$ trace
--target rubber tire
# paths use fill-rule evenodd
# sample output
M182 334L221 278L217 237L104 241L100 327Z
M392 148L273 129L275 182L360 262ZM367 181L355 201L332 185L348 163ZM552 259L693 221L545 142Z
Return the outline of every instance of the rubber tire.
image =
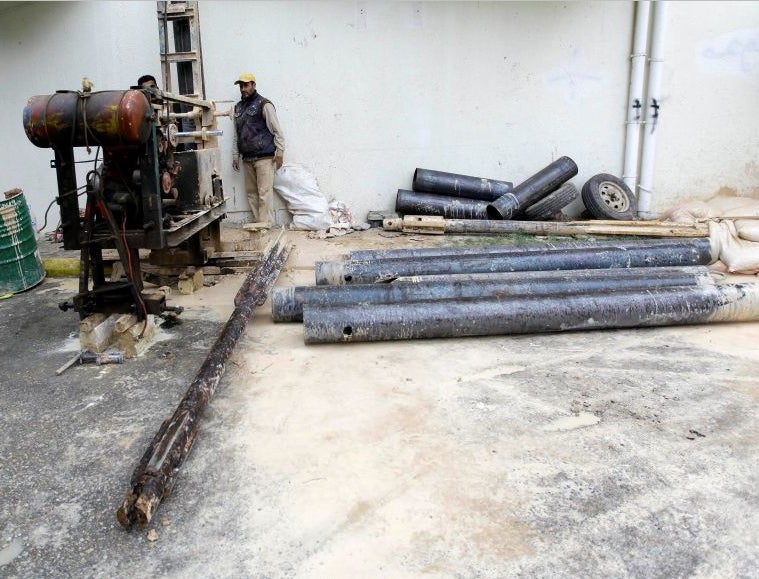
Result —
M582 199L585 206L592 216L598 219L627 220L635 220L637 212L637 199L624 181L610 174L597 174L589 179L582 188Z
M559 212L570 203L576 199L579 195L577 188L571 183L567 182L562 185L556 190L527 208L524 212L525 218L529 220L548 220Z

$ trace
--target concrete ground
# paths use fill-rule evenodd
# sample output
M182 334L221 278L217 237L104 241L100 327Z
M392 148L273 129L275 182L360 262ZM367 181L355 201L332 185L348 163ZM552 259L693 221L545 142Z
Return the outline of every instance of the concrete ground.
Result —
M179 325L159 330L159 340L145 354L122 365L74 367L59 377L53 373L78 347L76 314L60 312L55 305L75 292L74 280L48 279L38 287L0 302L0 431L0 577L620 577L755 577L759 568L759 323L317 346L304 346L300 324L272 324L268 303L260 308L232 357L171 497L164 501L147 529L124 531L114 517L138 460L163 420L171 415L231 312L241 273L191 296L171 295L170 303L186 307ZM290 232L295 248L277 285L312 285L314 261L365 247L423 246L440 243L472 243L471 238L391 237L374 230L323 241Z

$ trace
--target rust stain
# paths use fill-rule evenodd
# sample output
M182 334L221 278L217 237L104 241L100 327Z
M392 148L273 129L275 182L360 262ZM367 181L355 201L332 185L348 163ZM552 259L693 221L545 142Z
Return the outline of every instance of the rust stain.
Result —
M712 197L716 197L720 196L725 197L734 197L738 196L737 188L726 186L722 186L716 191L715 191Z
M708 199L711 199L719 197L742 197L755 199L759 198L759 186L753 187L740 191L735 187L723 185L712 194Z

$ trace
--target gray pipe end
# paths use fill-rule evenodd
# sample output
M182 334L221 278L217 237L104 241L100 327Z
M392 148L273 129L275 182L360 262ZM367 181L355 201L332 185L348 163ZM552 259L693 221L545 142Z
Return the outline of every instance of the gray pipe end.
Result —
M302 315L302 309L298 308L295 298L295 287L291 287L273 288L271 296L271 301L272 319L275 323L299 321L299 314Z
M345 285L345 271L343 262L315 262L315 269L316 285Z

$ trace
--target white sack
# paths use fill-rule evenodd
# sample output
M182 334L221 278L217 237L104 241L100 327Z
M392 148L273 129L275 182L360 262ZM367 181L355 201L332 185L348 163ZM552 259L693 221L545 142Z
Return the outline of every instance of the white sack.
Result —
M293 218L293 229L310 230L325 230L331 226L331 217L327 199L321 192L315 177L302 166L295 164L285 164L275 173L274 184L274 190L281 196Z

